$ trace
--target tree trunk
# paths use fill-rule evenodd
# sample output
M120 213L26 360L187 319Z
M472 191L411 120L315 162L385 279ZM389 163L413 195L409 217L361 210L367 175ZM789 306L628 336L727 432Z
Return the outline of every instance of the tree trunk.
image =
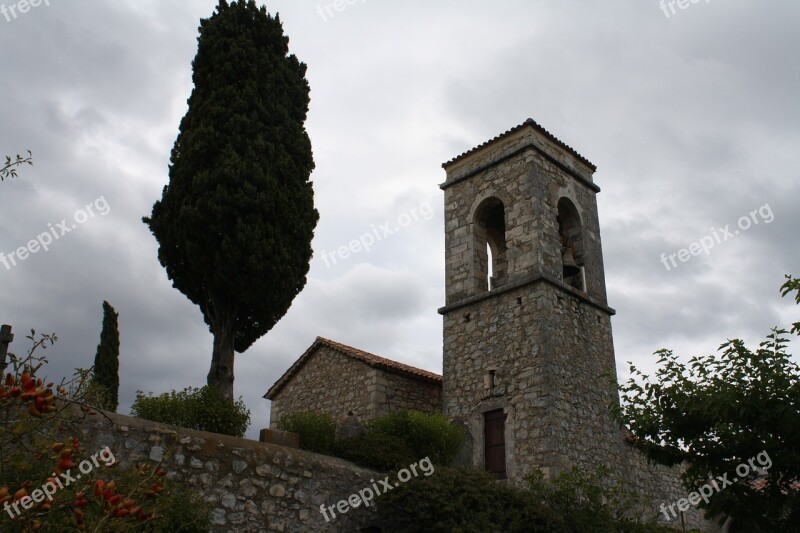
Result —
M207 384L218 389L226 399L233 401L234 361L234 320L226 318L213 320L213 333L214 337L211 367L207 377Z

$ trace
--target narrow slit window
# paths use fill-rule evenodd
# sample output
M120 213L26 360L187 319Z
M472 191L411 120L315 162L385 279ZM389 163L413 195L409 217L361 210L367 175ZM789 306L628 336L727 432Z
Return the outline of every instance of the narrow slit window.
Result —
M486 247L487 257L488 258L487 265L488 275L487 280L487 284L488 290L492 290L494 285L494 270L493 259L492 255L491 246L487 243Z

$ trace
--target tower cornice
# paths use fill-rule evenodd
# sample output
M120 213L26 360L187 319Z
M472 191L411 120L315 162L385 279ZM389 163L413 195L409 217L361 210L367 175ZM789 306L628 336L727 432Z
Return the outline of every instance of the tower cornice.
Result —
M439 314L444 315L465 307L479 303L486 300L494 298L500 295L520 288L539 283L546 283L560 290L566 294L576 298L611 316L616 315L616 310L592 298L584 292L567 285L562 281L541 272L537 272L487 292L465 298L442 307L437 310Z
M529 149L533 149L563 170L599 192L599 188L593 182L593 174L597 167L572 148L561 141L533 120L529 119L521 124L465 152L442 165L447 174L447 180L439 186L443 189L476 174L489 167Z

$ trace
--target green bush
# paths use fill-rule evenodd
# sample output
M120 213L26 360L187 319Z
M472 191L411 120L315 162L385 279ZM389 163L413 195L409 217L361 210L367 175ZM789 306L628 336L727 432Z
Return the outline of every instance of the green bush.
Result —
M137 391L136 398L131 409L131 414L136 417L186 428L243 437L250 423L250 412L241 398L234 402L225 399L215 387L204 386L200 388L189 387L179 392L173 391L156 396L145 396L141 391Z
M401 469L427 456L436 465L450 465L459 451L463 441L463 432L461 428L448 422L442 414L411 411L401 411L392 413L366 423L364 434L353 437L335 440L335 425L330 415L326 413L305 412L291 413L279 418L277 429L299 433L301 449L338 456L362 466L387 471Z
M212 505L203 498L201 494L192 488L183 486L166 479L165 490L160 496L162 512L154 517L151 523L144 524L141 530L150 533L208 533L211 527L212 511Z
M279 419L277 426L279 430L298 433L300 437L300 445L302 449L320 453L329 454L333 452L335 435L335 425L329 413L298 412L285 415Z
M419 456L407 447L405 443L395 437L372 431L367 431L367 433L354 437L337 441L334 447L334 455L349 460L358 465L383 471L392 471L401 469L425 457L425 454Z
M333 450L334 455L344 458L362 466L387 471L398 470L425 457L429 458L434 464L446 466L452 463L463 442L463 432L461 428L448 422L443 415L436 413L432 414L413 411L398 411L367 422L364 434L354 437L337 441Z
M507 533L545 532L552 533L572 533L578 531L588 531L600 533L666 533L674 530L630 518L633 507L639 499L617 486L603 487L575 471L569 471L551 480L545 480L542 475L529 477L530 488L518 488L496 481L493 476L476 470L456 469L437 467L431 476L417 477L382 495L376 503L384 531L395 533L408 533L422 530L435 533L455 532L476 533L487 531L500 531Z
M604 468L598 468L590 477L576 469L567 470L550 480L546 480L540 471L527 477L528 491L535 500L541 501L557 514L565 516L568 524L572 530L591 530L627 533L655 533L672 530L655 525L655 518L658 512L635 494L626 490L621 484L610 482L610 472ZM644 509L650 516L645 520L633 518Z
M563 519L553 513L541 503L529 497L525 491L496 482L493 476L481 471L438 467L430 477L417 477L384 494L376 501L380 520L384 531L395 533L409 533L421 531L432 533L473 533L496 532L512 533L533 532L572 533ZM593 528L586 531L598 531Z
M412 462L424 457L429 457L434 464L438 465L449 466L458 454L463 442L463 430L458 426L449 422L445 416L439 413L424 413L410 410L394 412L371 421L367 422L367 433L382 435L396 439L412 452L414 458Z

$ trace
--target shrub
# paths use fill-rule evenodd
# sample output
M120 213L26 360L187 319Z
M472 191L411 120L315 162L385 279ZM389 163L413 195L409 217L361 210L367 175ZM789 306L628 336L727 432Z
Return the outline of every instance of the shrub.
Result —
M300 445L302 449L320 453L329 454L333 452L335 435L335 425L329 413L301 412L286 414L279 419L277 426L279 430L298 433L300 437Z
M235 402L225 399L215 387L205 386L201 388L188 387L180 392L173 391L156 396L145 396L141 391L137 391L136 398L131 409L131 414L136 417L186 428L243 437L250 423L250 412L241 398Z
M161 504L163 511L153 519L151 523L145 525L142 531L153 533L209 533L212 515L212 505L204 499L200 493L194 490L166 480L165 484L166 490L162 493Z
M428 477L414 478L381 496L377 502L378 510L385 531L395 533L420 531L476 533L486 531L501 531L509 533L545 532L570 533L577 531L589 531L601 533L662 533L674 531L651 522L641 522L630 518L630 512L638 499L618 486L603 487L575 471L569 471L551 480L546 480L540 475L529 477L529 488L519 488L496 482L493 476L481 471L439 467Z
M377 501L378 512L384 531L395 533L410 533L424 530L431 533L482 533L488 531L501 531L509 533L542 531L557 533L574 531L567 528L563 520L528 495L525 491L495 482L494 477L482 471L438 467L431 476L415 478L384 494Z
M83 400L86 404L99 409L106 410L110 410L109 407L113 401L110 393L107 388L106 388L91 377L87 382L85 386Z
M621 483L612 481L608 468L600 467L589 475L575 468L567 470L550 480L546 480L540 471L527 477L528 492L533 499L543 502L552 511L564 517L569 529L576 531L590 530L626 533L658 533L675 531L672 529L657 525L655 520L659 512L638 495L627 490Z
M16 533L26 531L78 531L82 530L112 532L136 529L155 532L174 531L175 518L186 498L195 503L199 497L182 491L175 485L165 479L167 472L147 464L135 464L123 470L113 450L106 448L92 456L81 440L83 419L98 415L86 402L90 373L79 369L73 378L56 384L40 377L47 360L36 352L57 340L54 335L46 335L36 340L34 331L29 337L33 345L25 358L8 354L10 366L0 385L0 478L0 505L5 506L0 516L0 531ZM194 531L207 531L210 526L209 514L199 513ZM71 471L73 478L58 487L54 478ZM48 487L51 498L41 499L42 487ZM93 464L88 471L84 470L83 462Z
M337 441L334 447L334 454L362 466L383 471L392 471L404 468L420 459L425 457L425 454L419 456L409 449L403 441L395 437L369 430L364 434L350 438Z
M445 416L439 413L424 413L410 410L394 412L371 421L367 423L367 434L379 434L396 439L412 452L414 458L412 462L424 457L429 457L434 464L448 466L452 463L459 451L463 442L463 430L458 426L449 422Z
M414 411L398 411L367 422L364 435L338 440L335 445L332 453L362 466L387 471L398 470L427 456L436 465L449 465L458 453L463 441L463 432L461 428L448 422L443 415L436 413L431 414Z

